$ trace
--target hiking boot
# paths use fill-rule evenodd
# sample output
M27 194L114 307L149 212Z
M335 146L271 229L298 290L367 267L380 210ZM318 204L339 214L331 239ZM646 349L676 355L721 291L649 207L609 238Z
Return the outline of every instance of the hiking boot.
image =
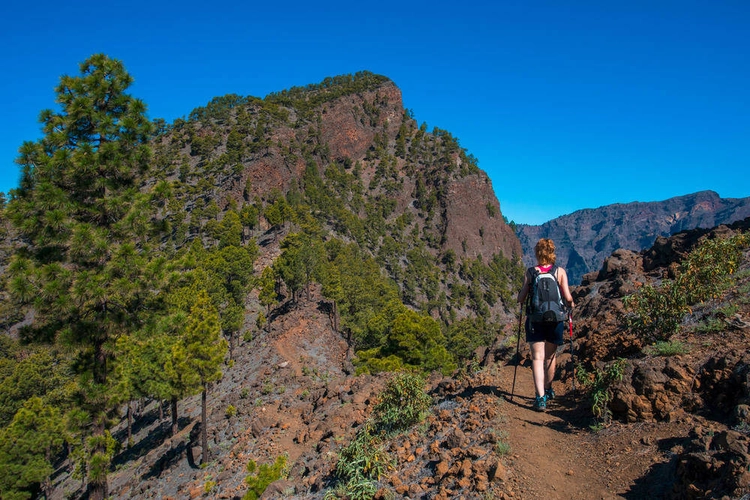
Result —
M535 401L533 406L534 410L539 411L541 412L546 411L546 397L544 396L536 396Z
M553 389L550 387L551 388L545 390L545 394L544 396L547 401L554 399L556 395Z

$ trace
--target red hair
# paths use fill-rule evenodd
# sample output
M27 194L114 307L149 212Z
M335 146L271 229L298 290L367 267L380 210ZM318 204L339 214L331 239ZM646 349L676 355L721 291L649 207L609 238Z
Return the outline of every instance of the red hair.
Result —
M535 253L538 264L545 265L554 265L556 260L555 249L555 244L551 239L545 238L541 238L537 243L535 247Z

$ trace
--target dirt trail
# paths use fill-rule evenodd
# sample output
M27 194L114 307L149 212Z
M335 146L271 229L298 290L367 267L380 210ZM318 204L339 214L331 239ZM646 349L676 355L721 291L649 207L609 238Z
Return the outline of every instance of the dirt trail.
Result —
M512 473L510 481L514 498L559 500L586 499L606 500L628 498L620 493L628 489L624 483L631 483L632 477L614 479L611 468L614 450L602 443L602 436L593 435L588 427L592 420L584 407L576 401L570 383L555 382L556 398L550 402L546 412L538 412L532 408L534 391L530 366L519 365L518 369L513 400L510 401L514 367L513 363L501 366L498 375L498 388L506 397L506 402L502 407L506 418L505 427L508 433L507 440L511 447L508 464ZM559 361L563 366L570 359L562 354Z

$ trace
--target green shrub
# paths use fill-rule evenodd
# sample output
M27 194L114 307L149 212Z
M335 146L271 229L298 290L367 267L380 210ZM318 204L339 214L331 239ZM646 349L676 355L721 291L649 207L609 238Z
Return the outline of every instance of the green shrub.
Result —
M613 397L611 386L622 379L626 363L625 359L620 358L606 366L603 370L597 369L592 372L588 372L584 367L579 364L576 370L576 376L579 382L589 393L592 412L594 416L598 421L597 426L600 427L609 423L611 419L611 411L608 406Z
M730 276L736 272L742 259L742 250L750 244L750 235L744 233L727 238L716 238L704 240L696 249L691 252L681 266L678 278L685 290L688 302L692 304L719 297L721 293L731 282Z
M370 425L365 425L357 434L350 444L340 451L335 471L341 485L337 490L336 495L344 497L350 500L370 500L377 491L377 481L395 464L385 449L385 445L381 437L373 434L374 428Z
M506 441L508 437L508 431L496 431L493 433L496 441L495 442L495 450L498 455L503 456L510 454L511 450L510 444Z
M659 286L645 285L636 292L624 298L623 303L627 312L625 319L625 326L648 342L668 340L679 328L686 314L690 313L692 305L711 299L717 299L731 282L730 276L736 272L742 259L742 252L750 243L750 236L744 233L728 238L716 238L703 240L684 260L674 280L666 280Z
M395 464L387 452L384 439L396 433L404 431L423 420L431 404L431 399L424 389L425 381L421 376L410 373L400 373L392 378L387 384L373 410L372 419L363 426L352 441L339 452L336 468L336 474L339 484L336 488L326 493L325 499L344 498L351 500L370 500L378 490L377 481Z
M211 492L216 486L217 485L216 481L210 480L209 480L204 483L204 493L207 494Z
M430 396L425 391L425 380L421 376L410 373L400 373L391 379L387 384L377 403L373 409L373 417L378 428L383 430L387 433L403 431L423 420L432 403Z
M677 282L669 281L658 287L650 285L644 285L635 293L624 298L623 303L625 308L631 313L625 316L626 327L648 341L664 340L676 333L684 317L690 310L687 304L686 296Z
M243 496L243 500L257 500L269 485L285 476L286 472L287 457L282 455L278 457L272 465L268 464L261 464L259 467L254 460L250 460L246 469L250 475L246 477L245 482L250 490Z

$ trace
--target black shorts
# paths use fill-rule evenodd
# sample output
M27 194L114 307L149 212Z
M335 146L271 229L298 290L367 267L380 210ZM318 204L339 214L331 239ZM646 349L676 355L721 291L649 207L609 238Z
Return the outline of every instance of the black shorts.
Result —
M544 341L556 344L559 346L564 344L564 338L563 340L565 323L564 322L550 323L530 323L529 319L527 316L525 324L527 342L539 342Z

